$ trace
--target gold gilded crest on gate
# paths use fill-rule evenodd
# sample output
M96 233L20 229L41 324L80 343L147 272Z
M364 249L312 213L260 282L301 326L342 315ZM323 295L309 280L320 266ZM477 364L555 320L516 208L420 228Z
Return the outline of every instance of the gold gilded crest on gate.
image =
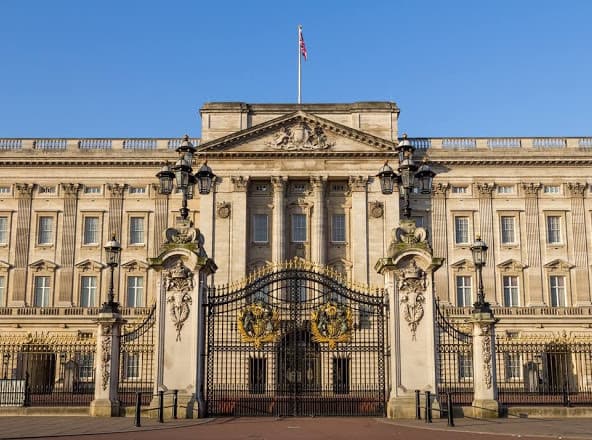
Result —
M351 342L353 324L353 319L351 310L344 305L333 302L327 302L319 307L317 310L312 312L311 318L311 330L314 342L327 343L332 350L339 343Z
M280 335L279 326L279 317L277 311L273 310L269 305L262 302L255 302L240 310L238 317L238 328L242 341L252 343L255 348L260 348L263 343L270 342L276 342Z

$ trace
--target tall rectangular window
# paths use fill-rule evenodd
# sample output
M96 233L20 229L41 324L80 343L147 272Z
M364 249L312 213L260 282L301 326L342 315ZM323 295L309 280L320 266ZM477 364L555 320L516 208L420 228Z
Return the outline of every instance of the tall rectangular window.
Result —
M550 285L551 307L562 307L566 306L566 281L565 276L550 276Z
M561 237L561 216L547 216L547 240L548 244L557 244L561 243L562 238Z
M266 378L267 374L266 369L267 359L263 358L249 358L249 392L253 394L261 394L265 393L266 389Z
M469 379L473 377L473 362L472 364L473 359L471 354L463 353L458 353L458 373L459 379Z
M511 244L516 243L515 228L515 217L511 216L502 216L500 220L501 228L501 240L502 244Z
M472 276L457 276L456 279L457 305L464 307L472 305Z
M128 307L144 307L144 276L128 276L127 281L127 301L126 303Z
M85 380L92 380L94 377L94 353L77 353L76 357L76 361L78 365L78 378Z
M455 244L465 244L469 243L469 218L465 216L458 216L454 218L455 230Z
M336 394L348 394L350 390L350 366L349 359L345 358L335 357L333 360L333 392Z
M136 379L140 377L140 353L132 353L126 352L123 357L125 377L125 379Z
M294 214L291 216L292 222L292 242L306 242L307 236L306 214Z
M53 244L53 222L54 218L50 216L40 216L38 220L38 228L37 243L41 245L46 244Z
M0 216L0 245L3 245L8 243L8 217L4 216Z
M268 214L254 214L253 217L253 242L258 243L266 243L269 241L268 236Z
M50 282L50 276L34 276L34 307L48 307L50 303L50 289L51 291Z
M1 307L6 305L6 277L2 276L1 278L0 276L0 307Z
M520 353L505 353L504 365L505 367L505 375L506 379L513 380L521 379L522 375L521 374L522 366Z
M345 218L345 214L333 214L332 217L331 234L332 242L345 242L346 240Z
M99 243L99 217L84 217L84 232L83 243L84 245L95 244Z
M504 306L519 306L519 293L518 276L503 276L503 277Z
M129 244L133 245L144 244L144 217L130 217L129 224Z
M80 307L95 307L97 304L97 276L82 276L81 279L80 302Z

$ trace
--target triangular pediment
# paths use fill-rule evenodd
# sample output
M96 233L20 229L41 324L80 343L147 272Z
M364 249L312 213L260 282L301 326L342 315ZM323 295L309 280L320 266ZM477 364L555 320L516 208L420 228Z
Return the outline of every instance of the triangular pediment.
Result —
M467 259L463 259L451 264L450 267L455 271L469 271L471 272L475 270L475 267L473 262Z
M134 259L122 264L121 263L121 268L126 271L130 272L143 271L147 271L149 267L148 263L140 260Z
M497 266L500 271L507 272L519 272L525 269L527 266L518 261L514 259L509 259L505 261L498 264Z
M86 259L79 262L75 265L76 268L82 271L99 271L105 267L106 266L102 263L95 260L87 259Z
M34 271L55 271L57 267L57 264L48 260L42 259L41 259L29 264L29 267Z
M575 266L564 260L560 259L555 259L545 264L544 267L545 268L549 270L563 271L567 271L573 268Z
M209 154L219 152L267 153L275 155L285 153L328 153L373 153L387 151L394 149L396 144L386 139L326 119L303 111L297 111L222 137L203 144L198 148L200 152Z

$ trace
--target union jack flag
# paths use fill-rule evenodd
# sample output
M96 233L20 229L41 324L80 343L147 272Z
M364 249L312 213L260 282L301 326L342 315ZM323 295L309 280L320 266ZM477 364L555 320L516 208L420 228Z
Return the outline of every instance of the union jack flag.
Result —
M307 51L302 31L302 27L300 25L299 30L299 36L300 52L305 61L307 60Z

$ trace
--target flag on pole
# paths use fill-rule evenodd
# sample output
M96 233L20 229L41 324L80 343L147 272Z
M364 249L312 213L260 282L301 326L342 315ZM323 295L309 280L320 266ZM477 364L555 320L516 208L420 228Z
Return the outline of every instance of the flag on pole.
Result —
M299 29L299 39L300 53L302 57L303 57L306 62L307 59L307 51L305 43L303 36L302 30L302 26L300 24Z

